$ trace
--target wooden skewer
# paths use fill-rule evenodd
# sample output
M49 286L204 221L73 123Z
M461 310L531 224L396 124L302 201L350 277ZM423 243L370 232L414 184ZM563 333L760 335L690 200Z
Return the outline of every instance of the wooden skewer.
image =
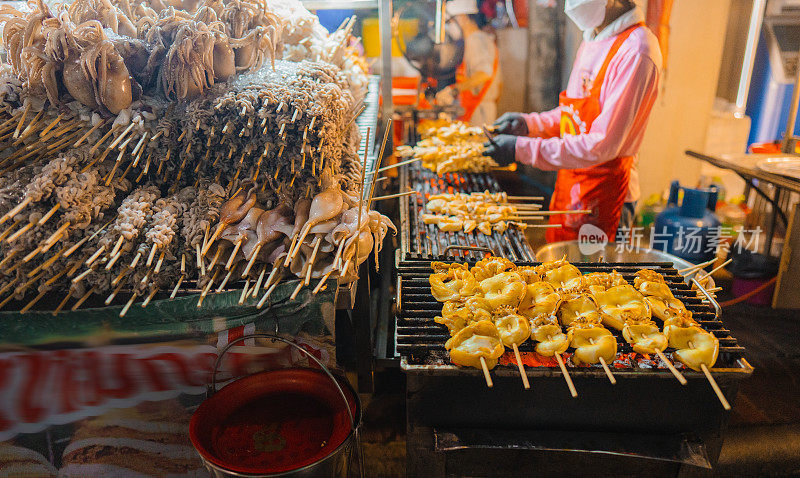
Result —
M56 309L52 312L52 315L55 316L64 308L66 304L72 296L73 290L70 288L67 293L67 294L58 305Z
M176 296L184 279L185 279L186 275L181 275L172 291L170 295L170 299L174 299Z
M122 235L121 234L117 241L110 254L110 256L116 256L119 251L124 241L124 236Z
M246 236L242 235L236 242L227 262L226 261L225 269L230 270L233 265L234 260L240 248L246 237Z
M709 369L705 364L701 363L701 368L711 386L718 398L720 402L725 410L731 410L731 406L723 394L717 383L711 374Z
M404 165L413 163L421 160L421 158L413 158L408 160L402 161L371 171L365 174L376 174L393 169L397 168Z
M483 356L479 357L485 380L488 388L492 388L493 387L493 383L490 375L488 367L485 360Z
M614 385L617 383L615 378L612 373L605 360L603 357L599 357L600 362L611 384Z
M304 284L304 280L300 280L297 286L290 297L290 300L294 300L296 298Z
M96 292L96 286L93 286L90 290L85 293L75 304L74 303L70 310L74 311L78 309L92 294Z
M311 255L308 261L306 266L307 268L305 280L305 285L308 286L310 282L311 274L313 267L323 236L320 233L314 241L314 247Z
M154 269L154 273L158 274L163 263L163 261L165 257L165 252L167 251L162 251L159 256L159 258Z
M522 380L524 389L529 389L530 387L529 381L523 365L517 344L513 342L512 346L517 364Z
M248 276L250 271L256 260L259 252L263 245L262 243L259 243L254 250L251 257L244 270L241 277L244 278Z
M255 298L259 292L265 275L268 264L264 264L256 282L251 292L252 297Z
M216 269L214 273L204 289L203 290L199 299L198 298L197 306L198 308L202 306L202 303L205 298L208 294L219 271L219 269Z
M676 272L683 274L690 271L694 271L698 269L700 269L711 264L717 259L715 258L708 261L698 264L686 268L680 269Z
M226 223L220 223L214 233L205 245L201 252L201 255L204 256L207 254L208 250L221 233L224 228L226 227Z
M216 293L221 293L224 289L226 285L232 274L233 270L232 269L227 271L227 273L218 287Z
M137 123L131 122L127 128L117 137L115 138L109 146L108 149L114 149L121 141L133 128L136 124Z
M399 193L383 196L373 198L372 201L377 201L387 199L395 198L412 195L417 193L417 190L412 190L414 191L410 191Z
M249 290L250 279L248 278L246 281L239 299L238 304L241 305L243 304L248 294Z
M712 275L714 273L723 268L734 260L733 259L732 257L721 264L704 275L698 278L697 277L698 282L702 281L706 279Z
M325 283L326 283L330 276L333 272L333 269L327 273L321 278L319 282L313 290L311 295L316 295L322 288Z
M10 236L8 237L7 242L13 242L23 234L29 230L33 227L33 223L29 223L25 225Z
M141 306L143 308L147 307L159 289L158 287L154 287L142 303Z
M119 317L124 317L138 296L138 294L134 293L125 305L120 312Z
M27 304L21 309L20 314L24 314L38 302L49 290L48 288L44 288L44 289L40 291L38 295Z
M5 214L0 220L0 224L2 224L20 212L29 204L33 201L33 196L26 196L19 204Z
M106 120L101 120L76 141L73 145L73 147L77 148L81 143L89 137L92 133L105 124Z
M536 211L534 214L537 216L544 216L564 214L589 214L593 211L589 210L554 210L552 211Z
M577 392L568 371L560 354L556 353L555 356L570 391L571 397L576 398L577 396Z
M510 201L514 200L529 201L540 201L544 200L544 197L536 196L507 196L506 199Z
M682 385L686 385L687 381L681 372L675 368L671 361L666 357L660 349L655 349L657 356L666 364L668 368L679 382Z

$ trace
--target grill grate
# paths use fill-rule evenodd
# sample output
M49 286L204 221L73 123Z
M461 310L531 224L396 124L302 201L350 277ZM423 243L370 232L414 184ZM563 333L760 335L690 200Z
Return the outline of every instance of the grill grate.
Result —
M428 366L429 370L452 369L444 345L449 336L447 328L434 322L433 318L441 313L442 305L431 296L428 278L431 273L430 261L408 261L399 265L398 271L399 283L395 341L396 350L406 364ZM730 334L709 304L703 303L684 281L671 263L652 262L648 263L573 263L582 273L618 271L628 282L633 283L634 274L641 269L652 269L663 275L673 294L684 303L695 319L704 329L713 333L720 340L720 354L713 371L746 371L749 367L743 360L744 350ZM614 367L615 372L637 372L649 375L658 374L671 375L666 366L655 360L634 353L631 347L622 337L621 332L609 329L617 338L618 352ZM520 352L534 352L534 344L529 340L519 347ZM594 368L600 370L598 377L603 373L599 364L579 367L571 366L576 369ZM516 262L519 266L540 264L533 262ZM550 366L540 366L533 369L548 370ZM669 357L672 348L664 352Z
M480 233L477 229L470 233L441 231L434 225L425 225L419 216L423 211L426 200L431 195L442 193L501 192L500 186L490 174L448 173L440 176L416 163L401 170L400 185L406 185L406 190L417 190L418 194L401 198L401 260L442 260L447 257L468 260L478 260L484 256L484 252L456 249L445 250L450 246L475 247L489 249L496 255L506 257L513 261L535 261L534 253L523 232L511 226L502 234L496 232L489 236Z

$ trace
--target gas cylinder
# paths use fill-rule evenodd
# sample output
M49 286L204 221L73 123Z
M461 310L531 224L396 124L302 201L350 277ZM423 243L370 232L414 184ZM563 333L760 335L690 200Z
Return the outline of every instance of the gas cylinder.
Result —
M705 262L715 257L716 248L720 234L720 222L714 211L719 193L716 187L697 189L680 186L679 181L672 181L666 209L657 216L652 234L653 248L675 255L694 263ZM682 200L679 193L683 191Z

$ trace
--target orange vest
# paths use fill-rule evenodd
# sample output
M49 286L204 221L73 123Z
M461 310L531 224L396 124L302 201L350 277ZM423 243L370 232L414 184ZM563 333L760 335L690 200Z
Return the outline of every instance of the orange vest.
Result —
M580 228L585 224L591 224L603 230L611 242L614 240L622 209L627 193L631 170L635 157L628 156L616 158L588 168L559 170L550 206L550 210L592 210L591 214L563 214L550 216L549 224L560 224L562 228L551 228L546 231L546 238L548 242L572 240L578 239ZM639 22L618 35L607 55L593 82L588 96L581 98L571 98L566 95L566 91L561 92L559 99L561 110L560 132L562 138L566 135L575 135L589 132L593 122L601 113L600 93L608 66L620 47L633 31L644 24Z

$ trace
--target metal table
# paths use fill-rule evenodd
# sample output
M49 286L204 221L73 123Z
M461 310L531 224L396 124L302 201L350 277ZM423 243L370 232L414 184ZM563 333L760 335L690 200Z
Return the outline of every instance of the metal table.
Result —
M783 248L780 254L780 265L772 303L774 308L800 308L800 298L796 284L800 283L800 208L798 208L798 196L800 196L800 181L792 178L761 171L756 164L764 158L792 155L747 154L712 156L697 151L687 150L686 155L705 161L714 166L732 171L739 175L746 183L745 195L748 196L751 191L758 195L758 199L766 202L764 211L769 213L765 249L765 254L770 254L774 237L781 222L786 231Z

